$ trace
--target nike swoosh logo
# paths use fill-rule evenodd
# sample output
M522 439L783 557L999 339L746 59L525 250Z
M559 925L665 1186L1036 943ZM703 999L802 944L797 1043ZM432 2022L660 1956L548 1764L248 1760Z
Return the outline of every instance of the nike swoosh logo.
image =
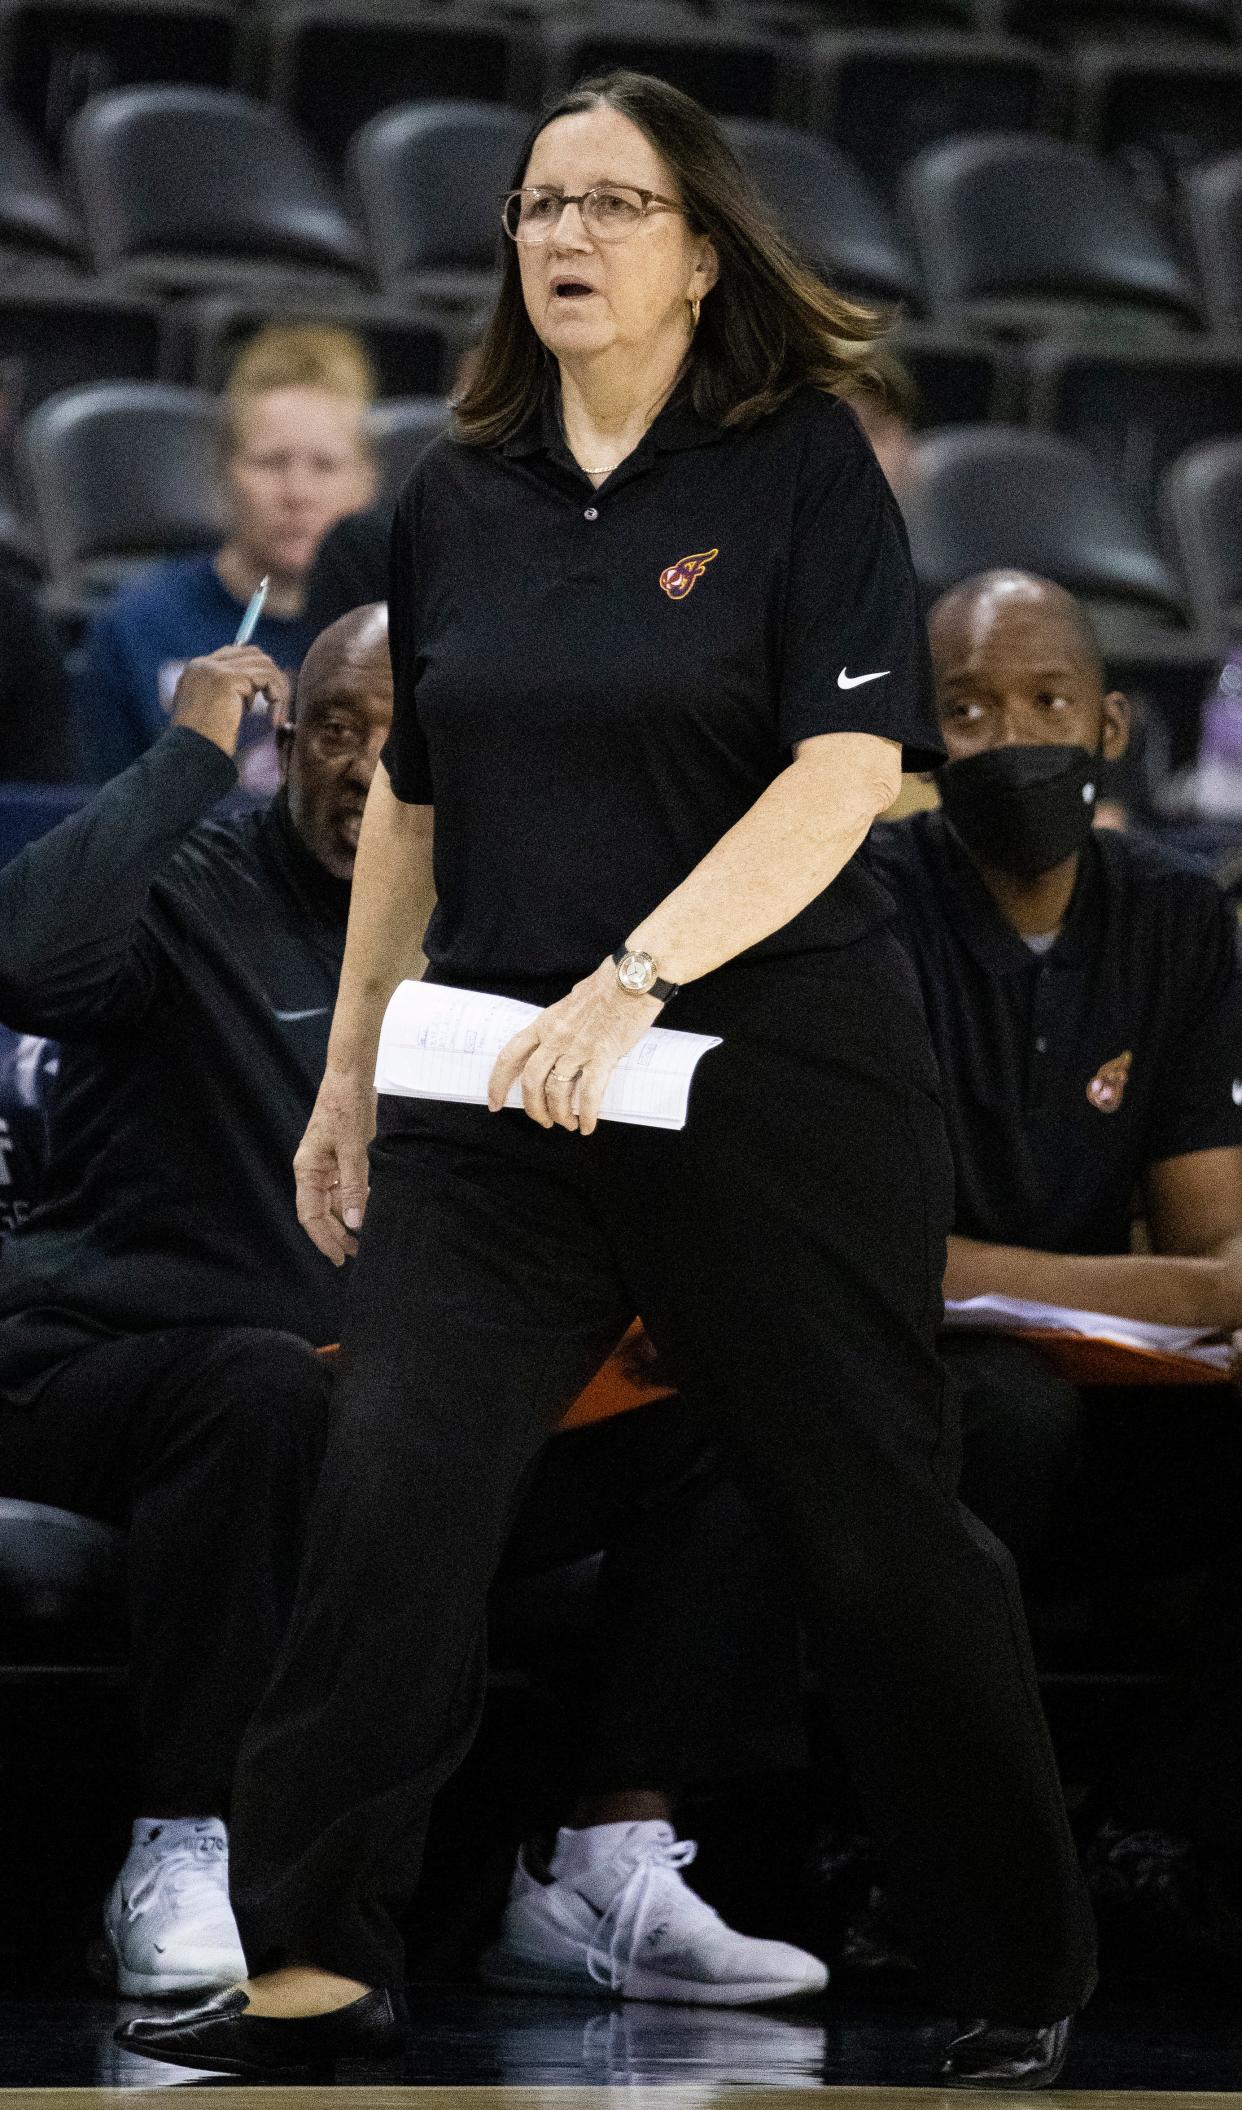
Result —
M883 670L854 677L849 677L846 670L843 666L837 678L837 686L843 690L850 690L864 684L887 676L891 670Z
M330 1007L326 1005L307 1009L282 1010L273 1006L273 1015L280 1022L297 1022L329 1014Z

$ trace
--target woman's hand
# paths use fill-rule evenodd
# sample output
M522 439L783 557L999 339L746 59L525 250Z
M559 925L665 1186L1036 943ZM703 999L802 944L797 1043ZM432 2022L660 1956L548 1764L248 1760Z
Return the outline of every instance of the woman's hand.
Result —
M515 1080L520 1080L525 1112L545 1129L555 1125L589 1136L596 1126L600 1104L614 1068L658 1019L663 1004L656 998L629 994L620 988L612 960L606 960L564 998L546 1009L501 1050L489 1080L488 1103L491 1112L500 1111Z
M297 1218L317 1248L338 1267L357 1252L356 1232L361 1228L369 1190L367 1153L376 1125L376 1094L371 1084L355 1074L329 1069L325 1072L308 1127L294 1159Z

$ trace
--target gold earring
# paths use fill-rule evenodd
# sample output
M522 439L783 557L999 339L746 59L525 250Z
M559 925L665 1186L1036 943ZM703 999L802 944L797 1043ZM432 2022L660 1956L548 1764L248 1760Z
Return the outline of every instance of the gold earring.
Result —
M689 302L691 317L691 328L692 334L696 331L699 325L701 306L701 300L693 297Z

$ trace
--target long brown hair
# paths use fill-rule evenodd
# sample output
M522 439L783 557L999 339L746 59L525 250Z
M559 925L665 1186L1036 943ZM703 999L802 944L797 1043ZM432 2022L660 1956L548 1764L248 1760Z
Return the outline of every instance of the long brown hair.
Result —
M715 121L699 103L666 81L634 72L614 71L584 79L533 125L514 173L512 188L521 187L536 139L555 120L605 103L633 121L672 170L691 231L712 238L720 262L719 280L703 304L688 363L692 407L708 422L722 426L745 425L770 412L802 384L845 395L867 375L870 349L887 328L886 318L831 291L796 252L747 177ZM457 436L474 445L496 445L517 431L542 402L553 362L531 324L524 305L515 244L505 241L501 285L472 376L455 404Z

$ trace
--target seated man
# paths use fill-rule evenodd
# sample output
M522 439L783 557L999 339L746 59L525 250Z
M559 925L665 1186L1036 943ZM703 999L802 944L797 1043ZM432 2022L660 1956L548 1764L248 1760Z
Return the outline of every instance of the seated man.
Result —
M1229 1331L1242 1325L1242 1008L1234 920L1213 882L1147 842L1091 827L1101 767L1125 749L1126 699L1106 692L1100 655L1082 611L1063 589L1018 572L994 572L953 589L932 609L930 632L948 761L937 776L942 808L876 831L872 855L892 895L920 979L941 1070L959 1194L945 1287L951 1301L991 1293L1156 1322ZM962 1385L964 1427L963 1500L1008 1543L1027 1575L1053 1561L1057 1580L1126 1587L1136 1577L1208 1567L1189 1654L1194 1675L1174 1693L1160 1734L1109 1780L1089 1861L1119 1925L1129 1902L1159 1898L1166 1932L1193 1891L1188 1840L1242 1881L1242 1810L1235 1779L1242 1724L1242 1574L1236 1528L1242 1460L1233 1395L1201 1388L1080 1395L1016 1339L948 1334L945 1352ZM1145 1250L1131 1236L1136 1213L1145 1220Z
M375 480L364 421L374 391L371 367L359 340L341 328L298 324L268 326L243 349L225 389L219 465L227 538L215 553L173 557L152 566L120 589L89 628L77 690L77 716L87 776L100 782L127 766L165 729L177 678L185 664L226 644L236 635L247 602L264 575L270 578L268 597L252 641L288 672L296 668L323 623L312 622L303 608L307 573L323 536L341 517L366 504ZM251 717L242 736L245 745L264 722Z
M385 611L372 605L338 622L315 642L298 677L296 719L279 737L286 785L267 809L224 823L205 818L237 779L233 757L244 711L264 695L282 720L288 684L256 647L230 647L191 662L176 686L172 730L82 810L0 870L0 1020L62 1043L43 1197L0 1255L0 1492L128 1525L130 1618L142 1809L104 1921L125 1994L208 1989L245 1975L227 1895L227 1809L239 1735L269 1676L291 1602L328 1409L331 1367L311 1348L339 1338L343 1278L300 1232L290 1166L322 1073L345 936L351 876L363 805L392 714ZM516 1531L509 1571L609 1551L596 1631L602 1686L579 1771L583 1796L547 1870L521 1869L492 1971L512 1982L593 1987L592 1958L604 1953L623 1993L630 1961L616 1916L641 1891L644 1967L681 1999L781 1998L823 1984L824 1968L798 1950L733 1934L682 1881L667 1819L669 1789L695 1771L765 1761L778 1725L766 1700L752 1723L741 1682L780 1660L787 1621L763 1631L756 1544L687 1413L659 1406L567 1439Z

